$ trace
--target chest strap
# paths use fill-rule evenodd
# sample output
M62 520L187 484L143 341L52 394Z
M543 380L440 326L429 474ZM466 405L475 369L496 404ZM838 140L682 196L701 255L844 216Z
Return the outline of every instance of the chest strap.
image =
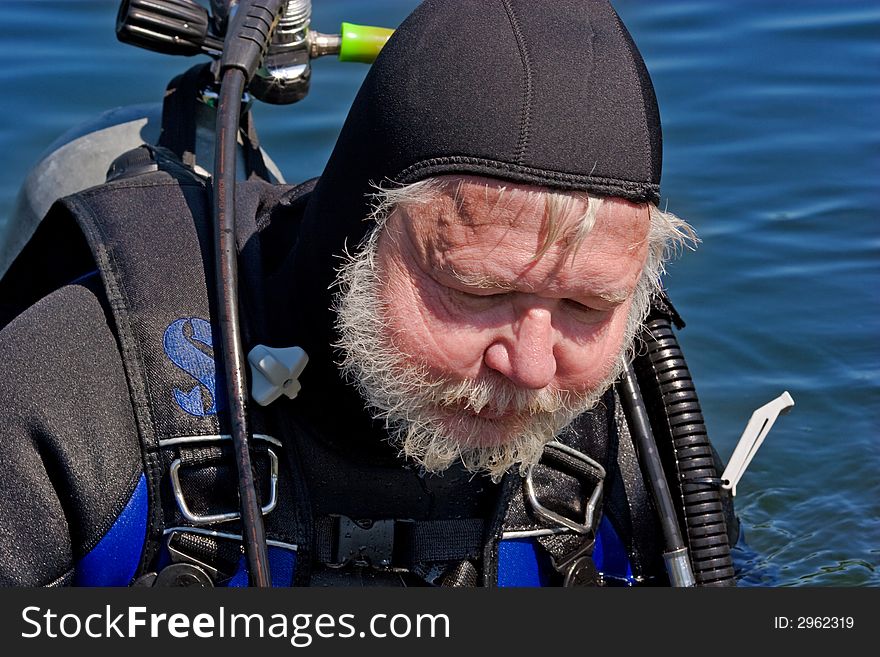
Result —
M546 445L540 461L530 469L522 481L521 489L510 501L501 535L502 541L523 540L535 542L549 558L556 581L548 583L570 586L597 585L599 580L592 556L599 520L603 510L606 470L609 459L609 409L613 408L614 398L607 392L602 401L596 408L580 417L554 440Z
M533 469L529 471L524 483L526 498L533 512L552 528L557 528L564 531L536 537L537 542L550 554L553 567L563 576L563 586L593 586L598 584L598 573L592 558L601 511L606 471L602 465L588 456L559 442L554 441L545 446L542 462L556 472L577 479L588 490L591 485L592 489L585 501L582 517L567 517L542 505L536 493L533 478Z
M342 566L352 563L368 565L377 568L403 568L411 570L417 565L441 562L458 562L479 557L484 543L485 520L481 519L450 519L417 521L403 519L355 520L342 515L332 515L318 520L316 530L316 557L319 562L331 566Z

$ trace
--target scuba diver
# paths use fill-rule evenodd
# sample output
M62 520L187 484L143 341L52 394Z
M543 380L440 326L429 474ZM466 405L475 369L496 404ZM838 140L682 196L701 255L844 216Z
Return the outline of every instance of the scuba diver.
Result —
M665 260L696 237L688 224L660 208L661 126L653 87L643 59L608 1L427 0L398 28L368 72L322 176L295 186L273 183L254 166L248 181L234 185L216 165L211 179L192 165L190 147L172 138L175 117L163 117L163 140L125 153L113 163L106 182L56 202L0 283L5 325L0 333L0 583L9 586L454 586L735 585L730 549L737 535L736 520L673 327L684 325L660 286ZM222 86L239 99L249 65L223 64L231 46L223 45ZM219 164L236 152L227 143L217 148ZM234 255L225 270L223 240Z

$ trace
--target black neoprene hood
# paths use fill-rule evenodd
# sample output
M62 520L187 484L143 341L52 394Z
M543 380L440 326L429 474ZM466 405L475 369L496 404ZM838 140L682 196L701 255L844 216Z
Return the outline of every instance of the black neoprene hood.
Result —
M352 120L362 117L371 124L370 141L385 164L385 177L406 184L438 173L463 172L624 197L635 201L656 200L660 175L660 128L655 96L642 59L610 4L603 2L529 0L475 1L426 2L404 25L388 53L378 64L353 110ZM407 53L420 53L415 62Z
M612 6L604 0L429 0L418 7L397 30L369 72L352 107L308 211L315 223L335 233L341 228L350 244L357 241L374 187L414 182L433 175L463 173L624 198L635 202L658 201L661 166L661 128L655 94L643 60Z
M330 308L330 286L343 249L357 246L372 226L366 222L375 188L414 182L435 175L462 173L623 198L636 202L658 201L661 164L661 133L658 109L651 81L637 48L610 3L600 0L429 0L418 7L396 31L369 72L355 100L327 166L309 202L292 271L298 284L309 284L302 292L306 308ZM329 316L321 329L312 337L313 347L328 340Z
M560 188L583 190L640 201L658 201L661 163L661 130L655 95L642 58L611 5L601 0L428 0L402 24L370 72L354 104L325 175L340 172L351 183L366 178L376 183L409 183L438 173L471 173Z

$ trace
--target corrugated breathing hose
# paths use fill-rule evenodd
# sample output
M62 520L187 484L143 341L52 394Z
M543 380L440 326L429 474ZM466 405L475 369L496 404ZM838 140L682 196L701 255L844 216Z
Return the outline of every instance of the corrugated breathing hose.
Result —
M679 519L685 530L697 586L736 586L731 555L731 541L726 520L727 494L720 487L720 461L709 440L693 381L669 319L652 315L643 334L648 353L638 356L633 365L652 423L652 427L673 495L679 495L681 503Z

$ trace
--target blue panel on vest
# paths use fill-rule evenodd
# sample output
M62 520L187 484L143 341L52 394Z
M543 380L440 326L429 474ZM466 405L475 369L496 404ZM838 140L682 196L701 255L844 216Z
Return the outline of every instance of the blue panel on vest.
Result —
M599 525L593 557L597 570L607 579L623 580L623 583L631 585L635 584L632 572L630 559L626 547L621 540L607 516L603 516Z
M134 576L139 563L146 535L148 512L148 493L146 477L142 474L132 495L122 512L98 544L80 560L75 569L74 583L78 586L127 586Z
M546 585L538 555L534 543L531 539L510 539L500 541L498 556L498 576L497 583L499 587L538 587Z
M72 285L81 283L91 278L99 275L99 270L95 269L76 278L72 280L67 284Z
M269 565L273 587L286 587L291 586L296 566L296 552L288 549L269 545L268 549ZM248 575L245 557L241 556L236 573L226 586L231 587L248 587Z

